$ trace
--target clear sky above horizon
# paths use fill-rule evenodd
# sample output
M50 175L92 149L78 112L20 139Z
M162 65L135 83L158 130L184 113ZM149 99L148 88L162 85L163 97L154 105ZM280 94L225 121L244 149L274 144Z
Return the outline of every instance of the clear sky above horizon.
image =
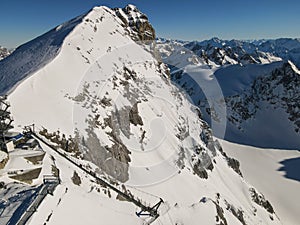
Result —
M224 39L254 39L288 37L300 37L300 0L254 0L250 1L240 0L209 0L211 1L193 0L186 1L172 0L151 1L141 0L59 0L44 1L38 0L28 0L24 1L16 0L1 1L0 6L1 11L0 28L0 45L11 48L16 47L40 35L54 27L76 16L83 14L95 6L100 5L105 5L111 7L123 7L129 3L136 5L143 12L148 16L150 21L156 30L157 36L176 39L189 40L198 40L209 39L213 37L218 37Z

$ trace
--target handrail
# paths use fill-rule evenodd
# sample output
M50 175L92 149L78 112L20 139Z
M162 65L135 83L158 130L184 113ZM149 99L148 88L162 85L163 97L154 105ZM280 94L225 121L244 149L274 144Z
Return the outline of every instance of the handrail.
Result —
M115 192L126 199L127 201L131 202L140 208L142 209L140 210L144 212L148 212L149 216L157 218L159 216L158 212L158 208L157 205L162 202L164 201L160 198L160 202L158 203L153 207L151 207L147 206L133 198L132 195L128 195L128 194L123 192L112 185L105 180L101 178L100 178L93 172L86 169L79 164L78 164L73 160L54 147L38 135L35 132L31 131L31 134L36 138L42 142L53 150L61 156L86 173L93 177L95 179L101 184L108 187Z

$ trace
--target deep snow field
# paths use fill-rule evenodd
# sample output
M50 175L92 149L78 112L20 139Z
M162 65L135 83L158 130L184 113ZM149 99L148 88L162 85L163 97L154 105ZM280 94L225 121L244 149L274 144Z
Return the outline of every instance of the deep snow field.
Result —
M299 208L300 210L300 188L299 175L300 167L299 169L300 152L295 150L271 149L265 149L249 146L237 144L222 140L220 141L224 149L229 155L238 159L241 164L241 170L244 176L249 182L260 190L265 193L265 197L271 201L275 209L275 211L281 219L282 224L287 224L294 225L299 223L300 219ZM287 171L281 162L292 159L297 160L291 167L287 167ZM289 173L295 174L299 177L294 177L293 179L289 178Z

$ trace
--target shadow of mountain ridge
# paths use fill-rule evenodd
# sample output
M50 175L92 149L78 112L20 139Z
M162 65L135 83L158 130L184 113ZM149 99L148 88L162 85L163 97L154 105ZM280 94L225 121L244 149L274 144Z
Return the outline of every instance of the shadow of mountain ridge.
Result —
M285 175L284 176L289 179L295 180L300 182L300 157L295 158L289 159L288 159L278 162L283 165L277 170L280 171L284 171L285 173Z

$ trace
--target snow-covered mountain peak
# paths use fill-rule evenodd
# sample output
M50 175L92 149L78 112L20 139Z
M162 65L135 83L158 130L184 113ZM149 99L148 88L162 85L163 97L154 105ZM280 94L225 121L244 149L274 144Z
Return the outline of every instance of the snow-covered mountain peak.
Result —
M292 59L296 58L297 51L287 51L286 55L296 54L289 60L283 60L268 52L263 52L256 50L252 53L248 53L248 47L251 47L250 52L254 49L253 44L240 41L235 41L235 43L227 44L225 48L213 48L211 55L208 45L202 48L200 43L191 42L185 45L188 50L184 50L182 45L166 43L158 43L158 47L162 53L164 62L170 65L172 69L171 74L172 80L185 89L195 104L201 107L205 120L209 122L213 121L219 124L227 124L225 125L227 131L219 133L215 131L215 134L222 138L239 143L256 145L262 147L267 147L293 149L299 149L299 131L300 127L298 102L299 100L299 70ZM272 122L276 118L281 118L279 123ZM212 99L210 90L214 90L214 96ZM289 40L279 40L279 42L290 42ZM216 95L217 86L221 91ZM233 52L242 56L229 57L234 56ZM267 124L262 130L261 125L265 123ZM196 56L198 60L189 60ZM184 52L187 54L178 54L178 52ZM211 65L208 68L205 64ZM295 40L291 41L295 45ZM216 62L216 66L211 63ZM259 130L262 132L255 132Z
M265 48L268 47L274 51L281 50L279 49L283 50L283 49L287 50L291 50L296 48L296 49L300 47L300 43L299 39L287 38L278 38L280 39L270 40L265 41L267 42L261 43L261 47Z
M145 42L146 41L154 41L155 39L155 31L152 26L148 20L148 18L145 14L138 10L136 6L130 4L125 7L121 9L122 8L116 8L114 9L116 12L118 16L123 22L125 26L127 26L131 27L133 31L137 32L138 36L138 39L134 38L134 40L139 41Z
M200 59L199 61L204 61L203 65L216 66L239 64L243 65L252 64L266 64L271 62L280 61L281 58L269 52L260 51L258 47L254 44L249 42L236 40L227 41L216 38L212 38L212 39L199 42L200 41L184 42L184 43L176 41L177 43L175 45L175 41L171 41L163 43L158 42L159 50L163 55L162 56L168 61L168 56L169 56L179 49L185 48L185 52L188 50L192 54ZM176 60L172 55L172 61ZM178 63L182 60L178 57ZM166 51L170 53L166 54Z
M129 22L135 23L144 22L149 22L148 19L148 17L138 9L135 5L129 4L123 8L122 9L122 10L128 17Z
M291 66L292 70L300 75L300 71L297 67L292 61L288 60L288 64Z
M123 9L110 9L106 7L96 7L88 13L63 24L34 40L18 48L14 54L0 62L0 73L5 82L1 88L2 94L10 91L9 98L12 113L15 120L15 126L20 128L29 124L35 124L35 129L42 135L75 160L88 165L92 172L107 179L114 185L123 184L122 188L127 187L136 197L146 201L156 196L164 199L166 211L152 224L175 224L169 218L179 224L198 224L201 217L205 218L204 224L213 224L217 222L224 224L257 224L261 221L265 224L281 224L275 212L266 199L242 178L238 161L227 156L207 125L202 119L201 113L176 86L171 83L167 66L155 58L151 49L147 44L155 39L155 31L145 16L134 7L129 5ZM178 54L186 56L186 60L198 66L211 61L192 56L192 51L181 49ZM140 220L125 206L125 210L139 225ZM130 204L111 199L112 204ZM183 43L177 42L173 47L183 47ZM77 187L79 191L84 191L84 196L90 193ZM197 214L197 219L186 215ZM118 214L119 221L126 216ZM59 206L59 210L67 210ZM142 191L136 190L137 185ZM73 224L79 221L69 221Z
M36 72L42 68L54 59L59 53L65 39L73 30L77 25L81 23L84 15L75 18L55 28L31 41L20 46L8 57L0 61L0 76L2 81L0 84L0 94L4 94L11 90L15 87L18 82Z
M5 93L17 84L21 80L34 73L50 62L59 55L62 49L68 49L78 53L83 47L84 51L81 54L83 59L91 64L98 56L106 53L107 49L102 48L106 44L106 48L113 47L108 42L114 43L108 39L118 40L120 35L131 41L133 40L137 41L150 41L155 39L155 31L144 15L138 11L129 9L111 9L105 6L94 7L94 8L86 14L77 17L60 25L43 35L17 48L15 52L8 58L0 61L0 76L3 81L0 85L0 94ZM93 47L94 42L98 42L96 38L101 39L103 43L97 48ZM99 29L107 31L103 35L96 31ZM129 13L127 15L123 10ZM109 24L113 25L110 28ZM32 54L34 52L37 54Z
M286 38L282 38L273 40L258 40L254 41L232 40L222 40L218 38L213 38L209 40L199 41L194 41L183 43L184 47L192 51L196 55L204 59L208 59L218 65L243 64L241 65L252 64L265 64L277 61L284 60L291 60L298 68L300 65L300 44L299 39ZM167 43L163 43L166 44L172 45L173 41L172 40Z
M209 45L213 47L221 47L226 44L225 43L225 42L217 37L214 37L210 39L206 41L204 41L200 42L204 45ZM196 41L195 40L194 44L200 43Z
M142 17L140 16L144 14L134 5L130 4L129 4L123 8L124 11L129 14L134 15L134 13L136 18Z

